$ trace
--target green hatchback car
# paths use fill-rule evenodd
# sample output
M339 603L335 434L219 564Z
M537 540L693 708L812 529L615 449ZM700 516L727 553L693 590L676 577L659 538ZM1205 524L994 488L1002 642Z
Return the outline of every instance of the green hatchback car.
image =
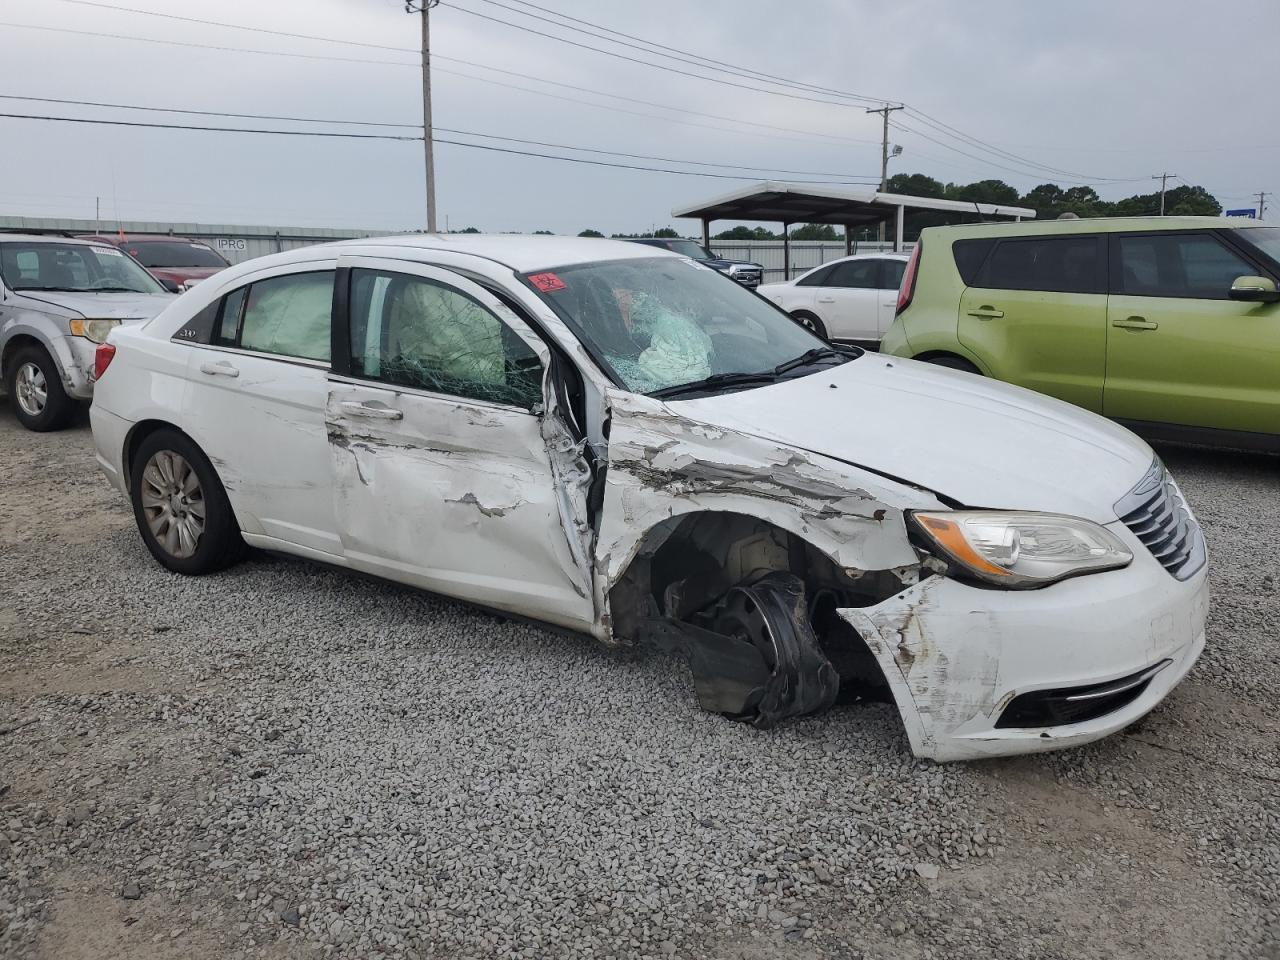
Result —
M1241 219L1188 217L1085 219L925 228L903 278L895 321L882 340L881 351L979 373L1057 397L1117 420L1145 436L1280 452L1280 229Z

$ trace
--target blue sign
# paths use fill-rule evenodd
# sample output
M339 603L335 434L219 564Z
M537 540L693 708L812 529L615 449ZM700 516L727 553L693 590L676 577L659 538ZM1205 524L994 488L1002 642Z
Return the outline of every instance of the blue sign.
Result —
M1257 215L1256 209L1252 208L1243 208L1225 211L1225 215L1229 217L1244 217L1256 219Z

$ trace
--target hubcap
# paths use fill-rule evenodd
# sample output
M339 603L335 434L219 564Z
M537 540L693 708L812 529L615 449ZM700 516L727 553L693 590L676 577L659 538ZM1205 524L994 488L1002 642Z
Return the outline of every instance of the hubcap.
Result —
M38 365L32 362L26 362L19 367L15 380L15 389L17 401L23 412L32 417L37 417L44 411L48 398L48 385L44 374Z
M193 556L205 528L206 514L202 488L195 470L182 456L172 451L161 450L154 454L148 462L142 475L141 498L144 515L149 528L158 543L172 556L179 559Z
M812 320L806 316L796 318L800 325L812 331L816 331L816 328Z

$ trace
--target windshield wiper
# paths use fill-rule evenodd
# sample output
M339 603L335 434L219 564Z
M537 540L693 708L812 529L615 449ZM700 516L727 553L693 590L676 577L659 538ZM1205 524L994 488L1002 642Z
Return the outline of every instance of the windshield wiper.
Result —
M775 371L760 371L758 372L738 372L713 374L700 380L659 389L648 394L655 398L664 399L699 391L714 392L717 388L760 383L773 383L777 378Z
M830 345L811 349L799 356L779 364L774 369L774 373L779 375L821 360L839 357L849 359L857 355Z
M118 292L145 293L146 291L126 287L114 286L100 287L86 288L84 292Z

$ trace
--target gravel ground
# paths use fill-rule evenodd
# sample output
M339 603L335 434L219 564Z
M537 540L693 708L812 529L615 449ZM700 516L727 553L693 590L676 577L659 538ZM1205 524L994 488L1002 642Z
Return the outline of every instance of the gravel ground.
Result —
M96 473L87 425L43 437L23 432L0 400L0 957L36 958L423 957L991 958L1280 958L1279 587L1280 461L1167 448L1163 452L1207 528L1214 563L1208 650L1189 679L1141 726L1089 748L1023 759L943 766L911 759L894 713L882 706L850 707L766 733L699 713L685 669L656 654L612 654L590 644L393 586L290 560L258 558L216 578L184 579L164 572L145 552L123 501Z

